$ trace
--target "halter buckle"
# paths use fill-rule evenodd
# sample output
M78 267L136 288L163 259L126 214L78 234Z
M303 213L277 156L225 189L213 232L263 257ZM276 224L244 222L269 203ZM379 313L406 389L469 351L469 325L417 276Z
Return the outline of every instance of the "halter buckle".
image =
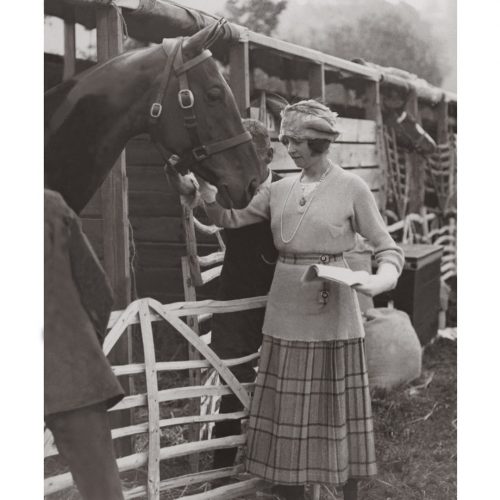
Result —
M162 112L162 107L161 103L157 102L156 102L152 104L150 110L150 116L155 119L159 118Z
M207 151L206 146L202 145L202 146L197 147L192 150L193 157L194 157L196 161L201 161L207 158L208 158L209 155Z
M188 89L181 89L178 93L178 100L181 108L184 109L189 109L193 107L194 105L194 97L192 92Z

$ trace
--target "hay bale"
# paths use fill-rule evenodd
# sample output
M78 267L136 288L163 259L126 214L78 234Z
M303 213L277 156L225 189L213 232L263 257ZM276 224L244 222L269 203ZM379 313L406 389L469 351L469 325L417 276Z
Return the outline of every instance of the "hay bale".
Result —
M409 317L405 312L394 309L384 308L373 308L366 311L365 333L366 353L370 388L375 389L382 389L389 390L415 379L420 376L422 361L422 349L417 335L412 325Z

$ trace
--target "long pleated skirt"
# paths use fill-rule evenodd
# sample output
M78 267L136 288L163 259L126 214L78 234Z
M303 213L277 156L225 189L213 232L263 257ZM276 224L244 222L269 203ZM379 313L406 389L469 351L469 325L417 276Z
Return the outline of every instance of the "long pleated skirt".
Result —
M252 402L249 421L247 453L247 471L273 483L288 484L324 483L342 485L350 478L361 478L376 474L376 469L373 425L363 338L338 341L309 342L305 341L289 341L264 335L255 392Z

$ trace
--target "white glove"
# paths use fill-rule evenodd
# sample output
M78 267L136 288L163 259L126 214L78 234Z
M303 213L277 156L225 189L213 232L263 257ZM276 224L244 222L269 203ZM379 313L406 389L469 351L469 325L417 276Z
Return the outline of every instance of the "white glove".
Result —
M372 297L389 290L395 288L398 280L399 274L395 266L390 263L382 263L377 270L377 274L369 276L367 282L363 285L359 285L352 287L357 291L365 295Z
M201 198L204 202L208 204L216 202L216 196L218 191L216 187L201 178L198 178L199 189L199 193Z

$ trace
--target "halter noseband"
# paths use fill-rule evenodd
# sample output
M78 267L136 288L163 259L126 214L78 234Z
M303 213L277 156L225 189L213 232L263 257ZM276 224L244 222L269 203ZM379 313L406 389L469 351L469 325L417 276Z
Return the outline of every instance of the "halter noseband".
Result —
M252 140L252 136L248 131L224 140L203 144L199 135L197 118L194 109L195 98L189 87L187 72L213 55L207 48L194 58L184 62L182 56L182 38L178 38L170 55L167 49L168 39L163 39L162 46L167 56L167 61L156 98L150 108L150 135L166 162L171 165L180 173L186 173L191 163L199 163L215 154L232 148ZM190 138L192 149L182 152L179 160L178 156L175 162L170 160L174 155L161 144L157 124L163 110L162 102L173 70L179 81L178 102L183 112L184 125L188 132Z

